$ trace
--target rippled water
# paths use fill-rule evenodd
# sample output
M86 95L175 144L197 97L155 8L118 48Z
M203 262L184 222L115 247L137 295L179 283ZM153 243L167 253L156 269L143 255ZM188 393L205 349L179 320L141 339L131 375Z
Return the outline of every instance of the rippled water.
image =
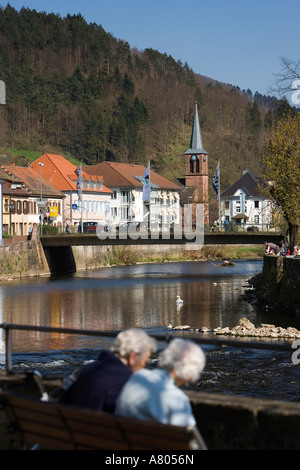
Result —
M262 270L262 261L237 261L233 267L222 267L215 263L205 262L152 264L122 267L105 268L89 271L81 271L72 276L60 278L35 278L18 281L10 281L0 284L0 322L94 330L118 330L130 327L142 327L153 333L163 333L168 331L167 326L184 324L193 327L205 326L211 329L221 326L235 327L241 317L246 317L255 324L270 323L283 327L292 326L300 328L299 319L286 317L266 308L259 311L244 300L242 296L249 287L247 280ZM218 393L232 393L242 395L298 401L300 377L299 366L291 362L292 351L269 351L236 347L223 347L204 345L208 365L195 389ZM13 362L15 367L34 367L53 372L69 371L96 357L100 348L109 346L111 340L67 334L14 331L12 337ZM4 366L4 338L0 335L0 363ZM177 307L175 303L176 294L184 300L182 307Z

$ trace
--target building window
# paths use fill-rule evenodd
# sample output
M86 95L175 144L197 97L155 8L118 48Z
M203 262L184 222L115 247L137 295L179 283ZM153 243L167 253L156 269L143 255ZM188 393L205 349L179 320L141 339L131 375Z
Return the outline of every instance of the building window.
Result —
M259 201L254 201L254 206L255 208L259 208Z

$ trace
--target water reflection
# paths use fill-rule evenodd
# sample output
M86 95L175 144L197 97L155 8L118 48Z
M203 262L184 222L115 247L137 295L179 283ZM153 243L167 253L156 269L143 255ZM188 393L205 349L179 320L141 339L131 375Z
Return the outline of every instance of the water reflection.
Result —
M258 313L240 297L248 286L247 279L261 270L263 264L259 261L252 262L238 261L234 267L220 267L213 263L204 262L186 263L165 263L123 267L103 268L98 270L77 272L74 276L63 278L38 278L2 283L0 295L0 314L3 322L22 324L95 330L118 330L129 327L164 328L170 324L174 326L182 324L198 327L205 326L212 329L218 326L235 326L241 317L245 316L255 323L259 320ZM89 338L78 338L73 335L67 334L13 331L13 352L66 349L89 346L100 340ZM179 308L175 302L177 294L185 301ZM0 347L3 353L3 337Z
M58 327L105 330L117 330L130 327L160 328L169 325L188 324L192 326L206 326L210 328L225 324L234 325L240 315L252 315L251 307L245 303L241 304L240 297L245 279L262 268L259 263L238 264L233 268L218 268L212 263L200 263L175 263L108 268L90 271L79 272L69 278L38 278L2 283L0 295L0 308L1 322ZM12 344L14 351L24 351L51 350L78 347L84 340L75 339L74 335L64 335L36 332L29 333L14 331ZM177 293L184 299L183 307L177 307L175 301ZM4 349L3 335L1 336L0 351Z

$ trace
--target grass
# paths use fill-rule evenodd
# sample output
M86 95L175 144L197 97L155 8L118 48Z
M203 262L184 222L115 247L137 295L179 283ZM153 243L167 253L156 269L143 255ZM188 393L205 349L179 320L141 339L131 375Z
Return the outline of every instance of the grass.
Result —
M8 148L1 150L1 154L6 154L9 158L13 158L17 160L20 160L24 158L32 162L43 155L45 153L53 153L65 156L64 153L58 150L41 151L37 151L29 150L24 148L16 147ZM78 166L80 165L80 161L78 161L75 157L71 156L69 156L68 160L72 163Z
M191 251L182 251L171 253L157 253L149 255L148 254L136 256L136 258L128 256L131 261L131 265L137 263L135 262L144 263L177 262L190 261L219 260L236 260L243 259L245 260L262 259L263 255L265 251L265 247L257 246L250 246L238 247L226 245L226 246L211 246L204 246L201 250ZM118 259L115 258L115 262L122 261L122 257L124 259L126 248L125 248L121 255L123 256Z
M42 152L38 151L34 151L28 150L21 148L10 148L5 150L5 152L15 157L19 157L22 156L27 158L33 161L38 158L42 155Z

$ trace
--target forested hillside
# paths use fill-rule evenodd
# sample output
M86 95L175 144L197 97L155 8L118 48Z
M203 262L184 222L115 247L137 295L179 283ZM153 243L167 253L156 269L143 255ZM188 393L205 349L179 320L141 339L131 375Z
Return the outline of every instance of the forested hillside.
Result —
M146 164L151 159L152 167L170 178L183 176L183 154L189 147L195 100L197 100L204 145L209 154L209 166L211 176L219 159L222 166L222 188L232 184L245 167L259 174L261 152L264 140L288 104L269 97L265 97L227 85L194 73L189 66L159 51L148 49L141 51L131 49L126 40L118 40L97 24L88 24L81 15L62 17L54 14L39 13L34 10L23 9L19 12L10 6L0 10L0 79L6 82L7 103L0 107L0 153L5 153L12 147L71 155L87 164L108 160Z

